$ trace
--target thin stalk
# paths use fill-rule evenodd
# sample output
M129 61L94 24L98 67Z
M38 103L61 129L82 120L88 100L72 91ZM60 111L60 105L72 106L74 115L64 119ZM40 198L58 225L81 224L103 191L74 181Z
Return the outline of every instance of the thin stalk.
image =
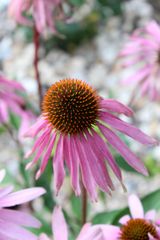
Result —
M87 192L83 184L82 185L82 225L84 225L86 223L87 219Z
M38 31L37 30L36 26L35 25L33 29L34 33L33 39L34 43L34 63L35 77L37 82L37 86L39 98L39 106L41 110L41 104L43 97L42 86L40 78L40 75L38 67L39 59L39 55L40 39L40 35Z

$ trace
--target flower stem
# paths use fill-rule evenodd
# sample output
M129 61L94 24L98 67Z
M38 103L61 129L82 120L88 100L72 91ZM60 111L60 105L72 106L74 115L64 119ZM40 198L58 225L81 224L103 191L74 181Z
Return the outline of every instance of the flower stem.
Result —
M39 53L40 39L40 35L38 31L37 30L36 26L35 25L33 30L34 32L33 42L34 40L34 63L35 77L37 82L37 86L39 98L39 105L41 110L41 104L43 97L42 89L42 85L41 83L39 71L38 67L39 59Z
M87 218L87 192L83 184L82 185L82 224L83 226L86 222Z

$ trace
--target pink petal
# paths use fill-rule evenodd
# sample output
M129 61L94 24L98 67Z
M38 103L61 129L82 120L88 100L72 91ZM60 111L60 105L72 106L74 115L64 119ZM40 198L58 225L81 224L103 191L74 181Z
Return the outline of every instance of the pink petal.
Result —
M50 240L47 236L46 234L41 234L38 239L39 240Z
M117 130L129 136L139 142L143 144L152 145L152 144L156 144L157 142L156 140L143 133L141 130L128 123L123 121L117 117L112 115L112 114L107 113L103 112L101 115L101 120L110 125Z
M37 236L36 236L30 232L19 226L13 223L6 221L4 221L0 220L0 234L4 235L5 237L6 235L6 239L9 238L9 239L13 239L13 235L14 236L14 240L37 240Z
M21 204L22 203L24 203L32 200L44 194L45 192L46 191L42 188L38 187L34 188L30 188L18 191L19 192L10 193L9 195L5 196L2 198L0 198L0 205L1 209L3 207L9 207Z
M146 27L147 32L155 37L155 41L156 39L159 43L160 41L160 28L158 24L154 21L151 21Z
M0 199L3 198L11 192L13 191L13 186L10 186L2 188L0 190Z
M44 171L46 167L47 164L52 152L55 141L56 135L56 133L53 133L50 140L48 147L45 154L44 155L43 159L42 160L40 168L37 173L36 175L36 179L38 179Z
M132 218L128 215L126 215L122 217L119 219L119 222L123 225L124 225Z
M55 207L53 212L52 219L52 230L54 235L54 239L57 240L68 240L68 231L66 222L63 215L62 211L60 207Z
M135 84L139 83L141 81L149 76L151 72L152 66L148 66L144 65L146 66L140 69L141 70L135 71L137 72L127 78L123 80L123 83L127 83L125 84L129 83L128 84L133 82Z
M105 110L117 113L127 115L125 116L129 116L133 115L133 111L128 107L117 101L113 99L102 99L100 102L100 108L105 109Z
M12 222L19 225L29 227L39 228L41 225L41 223L35 218L30 215L30 214L15 210L5 209L0 209L0 219L4 221L7 221Z
M99 124L100 125L98 125L101 131L110 144L124 157L128 164L134 168L137 171L145 175L149 174L148 173L147 170L144 165L130 150L127 146L127 145L123 143L121 139L112 131L109 128L105 127L104 126Z
M101 167L99 163L97 158L96 157L93 153L91 149L92 148L87 147L86 143L85 145L85 149L82 145L79 144L79 147L83 155L87 157L84 158L86 158L90 167L91 172L94 179L96 183L101 189L102 190L105 192L111 193L110 192L108 188L108 184L106 180L106 177L104 176L104 172ZM88 148L89 152L87 154L87 150Z
M120 232L120 228L116 226L108 225L104 225L104 227L101 227L101 228L103 232L104 240L118 240L119 238Z
M88 156L84 155L84 151L81 151L80 147L79 149L80 144L79 143L80 141L78 137L77 136L75 143L75 148L76 156L78 156L80 164L82 175L82 180L84 185L92 200L97 200L97 198L96 185L92 174L90 168L87 157ZM80 145L83 146L83 145L84 144ZM82 138L83 140L83 135Z
M86 234L86 233L91 226L91 224L89 223L85 223L87 224L84 224L77 238L75 239L77 240L81 240L83 236L84 237Z
M100 155L103 154L103 156L106 160L107 158L107 162L116 176L121 182L122 180L122 176L121 171L112 155L107 145L102 139L96 132L94 132L94 136L95 140L93 138L93 144L95 149L99 150L100 154L99 152Z
M65 156L69 163L70 161L70 171L72 186L77 196L79 196L81 192L79 178L79 157L77 155L77 151L75 151L76 146L75 145L74 138L72 137L67 137L66 141L65 142L65 147L64 154ZM67 150L68 151L68 155L66 152ZM68 160L67 158L67 154L68 156Z
M58 194L58 192L63 182L65 174L64 165L64 141L63 136L60 136L56 149L55 155L53 159L54 178L54 183L56 191L56 194Z
M37 120L34 125L31 125L33 126L29 128L24 135L24 137L35 137L43 128L47 126L47 123L43 116L40 116Z
M144 218L144 212L143 207L139 199L136 195L133 194L129 196L128 203L131 214L133 218Z
M151 211L147 211L147 213L145 215L145 219L153 221L155 220L156 212L155 210L149 210Z

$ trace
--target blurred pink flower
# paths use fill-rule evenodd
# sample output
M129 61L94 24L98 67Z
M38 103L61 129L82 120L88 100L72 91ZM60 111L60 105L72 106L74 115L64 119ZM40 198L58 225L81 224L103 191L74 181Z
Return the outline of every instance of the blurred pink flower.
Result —
M123 49L120 54L122 58L123 65L125 69L130 70L128 69L135 71L129 77L123 80L124 83L133 84L137 86L138 91L140 91L141 95L146 95L152 100L159 100L160 98L160 41L160 27L155 21L151 21L153 22L148 23L144 28L136 30L131 36L129 41Z
M121 139L115 133L115 129L143 144L148 145L158 143L153 139L145 134L137 128L117 117L117 114L123 114L129 117L133 114L132 110L116 100L110 99L104 99L98 96L96 92L86 83L80 80L70 79L66 79L55 83L50 87L45 96L43 102L43 113L32 127L26 132L25 136L34 137L38 137L32 149L25 157L28 157L35 153L33 161L27 165L27 169L35 165L41 156L42 160L41 165L36 175L37 179L42 174L52 154L53 149L56 145L56 150L53 158L54 182L57 194L63 182L65 174L64 161L69 170L71 177L71 183L76 195L80 195L79 171L81 170L82 179L83 183L91 198L95 200L97 197L96 186L99 186L102 191L110 193L114 188L111 178L106 167L106 162L121 183L122 179L121 172L116 162L109 149L108 143L118 151L133 168L142 174L147 175L147 171L144 165L133 153Z
M7 186L9 187L1 187L0 190L0 239L3 240L33 240L37 240L37 237L26 229L23 227L28 227L39 228L40 226L40 222L29 214L21 211L9 209L11 207L24 203L28 202L40 196L45 193L44 189L39 187L35 188L30 188L22 190L16 192L12 192L13 188L12 186ZM5 175L4 170L0 170L0 181L2 181Z
M22 137L22 136L31 123L31 119L32 121L35 117L31 111L27 110L24 109L25 105L25 102L22 96L18 95L18 91L20 93L25 93L25 91L23 87L18 83L14 81L7 80L4 76L0 75L0 124L3 124L8 122L9 118L9 112L11 112L17 115L21 118L21 124L19 130L19 138L21 141Z
M54 20L59 17L58 14L60 14L60 7L63 0L11 0L9 8L9 14L15 18L15 19L19 24L31 26L35 25L37 29L40 33L48 27L49 27L52 32L55 32L55 24ZM23 15L25 14L29 12L30 12L31 9L31 13L33 16L33 20L30 19Z
M108 225L107 224L108 228L103 228L103 233L105 237L104 239L107 240L118 240L116 239L123 240L137 240L141 239L150 240L159 240L160 238L160 227L158 223L158 222L160 222L155 220L155 210L151 210L145 213L144 212L143 207L139 199L136 195L131 195L128 200L129 204L129 208L131 215L131 216L127 215L123 216L119 221L122 226L121 227L111 226L113 225Z
M68 230L67 225L60 207L55 207L52 217L52 231L54 236L54 240L68 240ZM76 239L77 240L104 240L103 235L103 229L105 229L105 232L108 228L108 226L102 225L93 225L92 227L90 223L86 223L82 228L79 234ZM41 234L38 240L51 240L45 235L47 234Z

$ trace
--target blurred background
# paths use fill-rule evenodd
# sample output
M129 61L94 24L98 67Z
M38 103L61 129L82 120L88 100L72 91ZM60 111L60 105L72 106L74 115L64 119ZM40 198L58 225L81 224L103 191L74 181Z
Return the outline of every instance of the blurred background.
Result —
M133 85L122 86L121 81L128 73L124 73L119 64L119 53L126 42L129 36L136 28L141 27L153 19L160 22L160 2L157 0L88 0L68 0L73 12L72 16L67 22L57 21L56 24L59 34L54 36L50 33L46 33L41 39L39 69L44 92L50 85L59 80L68 77L76 78L84 80L91 84L98 91L101 96L106 97L114 98L128 105L133 89ZM13 19L8 15L7 8L9 0L0 0L0 69L8 78L13 79L21 83L27 91L28 97L28 104L32 105L33 109L39 113L38 108L37 86L34 75L33 62L34 46L32 41L33 33L31 28L23 26L17 25ZM116 190L111 197L101 193L101 201L93 204L89 214L93 217L95 223L99 221L104 221L102 215L97 215L98 212L111 210L126 206L127 196L130 193L138 193L141 197L160 188L160 151L159 147L147 149L129 139L124 139L128 144L140 157L145 163L149 170L150 176L144 177L134 172L132 168L125 164L120 156L116 156L117 160L123 169L123 178L128 193L124 193L120 184L115 179ZM160 139L160 104L151 102L145 98L139 98L135 102L133 107L135 112L134 124L150 135ZM8 175L8 181L21 181L21 177L19 173L19 155L16 144L7 131L2 127L0 127L0 168L7 167ZM59 195L54 201L62 203L65 209L70 209L72 204L73 214L78 215L80 210L78 207L80 203L73 195L68 183L69 179L66 179L63 187ZM15 116L11 116L11 124L15 132L18 127L19 121ZM23 148L25 153L34 144L28 139L24 141ZM46 185L52 183L50 179L42 177L37 184L41 184ZM64 201L68 199L71 199L71 202ZM49 165L47 171L51 171ZM25 159L22 164L26 164ZM31 170L30 175L34 173Z

